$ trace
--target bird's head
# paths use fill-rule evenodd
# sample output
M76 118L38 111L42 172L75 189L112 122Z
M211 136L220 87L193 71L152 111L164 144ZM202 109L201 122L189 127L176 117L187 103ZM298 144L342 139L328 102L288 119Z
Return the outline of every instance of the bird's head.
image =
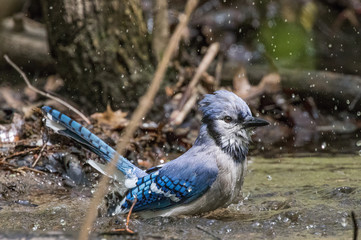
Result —
M199 103L203 116L202 122L207 126L207 130L210 136L215 140L216 144L233 157L237 161L243 160L247 154L248 150L248 145L250 141L250 136L253 129L260 126L264 126L270 124L267 121L253 117L248 105L239 97L234 93L224 90L220 90L211 94L207 94Z

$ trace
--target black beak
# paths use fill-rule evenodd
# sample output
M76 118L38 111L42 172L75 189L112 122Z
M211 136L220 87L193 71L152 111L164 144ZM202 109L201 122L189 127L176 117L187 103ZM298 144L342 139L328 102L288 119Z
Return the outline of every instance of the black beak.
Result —
M252 117L252 118L246 120L243 124L244 128L257 127L265 126L271 124L267 121L259 118Z

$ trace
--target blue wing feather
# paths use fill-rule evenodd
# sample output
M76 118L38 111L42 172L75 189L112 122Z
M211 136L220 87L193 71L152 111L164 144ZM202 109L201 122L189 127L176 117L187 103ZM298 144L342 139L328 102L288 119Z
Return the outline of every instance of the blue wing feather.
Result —
M169 169L167 165L158 171L139 179L135 188L129 190L126 196L126 200L122 206L123 209L129 209L136 196L137 201L134 207L134 211L151 210L157 210L166 209L173 206L181 204L186 204L191 202L203 195L209 188L215 180L218 173L218 169L211 166L203 166L203 169L195 168L190 165L188 169L181 168L177 170L178 162L183 160L176 159L169 163L169 165L174 165ZM174 174L176 172L178 173L183 171L184 175Z

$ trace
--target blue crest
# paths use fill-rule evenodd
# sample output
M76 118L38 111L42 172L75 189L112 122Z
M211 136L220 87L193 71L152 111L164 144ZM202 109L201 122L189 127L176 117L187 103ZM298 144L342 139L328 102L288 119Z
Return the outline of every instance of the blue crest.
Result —
M211 94L207 94L199 103L199 107L203 114L204 120L212 120L220 118L226 115L233 115L245 118L252 115L250 110L248 106L245 101L232 92L224 90L220 90Z

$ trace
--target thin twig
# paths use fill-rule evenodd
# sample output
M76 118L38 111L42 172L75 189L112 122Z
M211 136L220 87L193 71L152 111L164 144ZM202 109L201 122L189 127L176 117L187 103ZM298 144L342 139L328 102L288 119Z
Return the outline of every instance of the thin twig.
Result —
M46 174L45 172L35 169L25 166L21 166L23 167L19 167L14 170L17 171L21 171L26 170L41 174Z
M214 238L214 239L218 240L222 239L218 237L206 229L202 226L201 225L197 225L196 228L206 233Z
M199 0L188 0L185 10L185 14L181 14L179 17L179 23L170 40L164 52L162 59L157 68L150 86L144 96L140 99L140 103L132 116L130 123L125 130L124 135L117 144L117 151L121 156L124 151L135 131L143 118L149 110L153 103L154 98L159 88L173 53L178 46L182 33L188 22L190 16L197 4ZM85 220L80 230L79 239L84 240L89 238L89 234L95 220L98 206L106 193L108 184L108 179L104 174L99 184L92 200L89 206ZM105 171L110 176L114 173L118 159L117 158L115 153L112 161L108 164Z
M349 110L352 111L356 105L359 100L360 100L361 96L361 92L359 92L355 98L353 100L349 106Z
M42 174L45 174L45 172L35 169L27 167L28 166L23 166L19 167L13 164L8 163L3 161L2 162L1 160L0 165L4 165L8 167L8 169L14 172L24 173L23 169L24 170L32 171L34 172Z
M31 85L31 84L25 73L6 55L4 55L5 60L20 74L29 88L30 89L39 94L46 97L54 100L65 106L76 113L77 114L88 124L91 124L89 119L87 117L74 107L69 104L61 99L50 94L40 90Z
M37 158L32 165L32 168L34 168L41 157L42 153L44 150L46 146L46 143L44 143L39 153Z
M355 211L351 211L351 216L353 224L353 240L357 240L358 236L358 225L355 213L353 212Z
M196 72L194 76L188 85L186 90L179 104L178 109L180 109L181 110L195 87L199 81L201 76L202 76L203 72L205 72L215 57L219 50L219 43L216 42L211 45L208 49L206 53L198 67Z
M10 159L14 157L24 155L30 153L28 152L36 151L40 149L40 147L33 147L35 148L30 148L25 150L14 153L9 156L7 156L1 159L1 161L6 161L4 160Z
M198 98L198 90L199 89L195 88L192 93L191 96L184 105L182 109L180 110L178 110L178 109L172 112L170 119L170 124L178 125L182 124L185 118L191 110L195 105Z
M154 9L153 7L154 15L153 21L154 23L153 28L153 32L152 37L153 35L152 44L152 49L155 54L157 61L160 61L164 50L167 45L169 38L170 34L169 30L168 11L168 5L167 1L161 0L156 0L154 3Z
M214 87L215 89L213 90L217 90L219 88L221 80L222 75L223 63L223 58L224 60L223 54L220 54L219 58L218 56L218 61L216 66L215 75L215 83Z

